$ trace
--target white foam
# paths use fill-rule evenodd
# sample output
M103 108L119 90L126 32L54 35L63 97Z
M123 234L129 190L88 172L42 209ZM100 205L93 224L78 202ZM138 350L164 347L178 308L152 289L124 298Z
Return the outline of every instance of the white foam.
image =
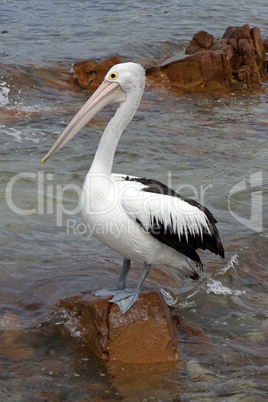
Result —
M168 304L166 305L172 306L176 304L178 300L178 298L174 298L174 296L168 291L162 288L161 287L160 291L163 296L165 301Z
M180 308L187 308L195 306L197 302L196 300L190 301L188 300L195 296L199 292L199 288L197 289L191 294L187 296L187 300L183 300L185 301L179 303Z
M238 266L238 255L236 252L230 259L225 267L222 268L218 273L222 275L226 273L229 269L232 269L236 271L236 266Z
M22 131L17 129L13 127L7 127L4 125L0 125L0 133L5 135L14 139L14 141L21 143L25 141L30 141L35 143L39 143L40 139L40 138L43 134L42 132L38 132L38 134L34 131Z
M22 133L21 131L16 129L12 127L8 127L1 125L0 128L0 132L6 134L6 135L14 138L15 140L16 141L21 143L22 141Z
M182 301L184 302L179 303L180 308L187 308L192 307L196 305L196 301L190 301L192 302L186 301Z
M63 323L64 325L70 333L72 337L76 338L80 338L82 337L82 333L81 332L78 328L80 327L80 322L78 318L74 316L69 314L64 308L62 311L62 315L64 319L63 321L58 323L58 324L62 324Z
M223 285L222 284L221 282L213 279L211 279L210 282L207 283L206 293L208 294L213 293L217 295L233 295L237 296L242 294L246 292L245 291L235 290L230 289L230 288Z
M0 107L2 107L6 106L9 102L8 96L10 89L6 86L6 82L0 82Z

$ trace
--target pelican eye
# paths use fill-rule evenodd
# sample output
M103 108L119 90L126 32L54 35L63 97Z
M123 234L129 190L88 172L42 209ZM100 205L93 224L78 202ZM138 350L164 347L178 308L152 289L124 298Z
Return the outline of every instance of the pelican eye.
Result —
M114 72L110 74L109 79L110 80L116 80L118 77L118 73Z

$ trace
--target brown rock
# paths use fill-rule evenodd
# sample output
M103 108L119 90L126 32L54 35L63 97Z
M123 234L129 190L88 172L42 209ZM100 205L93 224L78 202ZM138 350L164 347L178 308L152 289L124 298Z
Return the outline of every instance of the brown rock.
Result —
M149 293L143 293L135 304L126 314L122 315L119 310L118 306L112 305L108 321L110 341L110 360L131 363L144 363L174 361L178 361L178 355L173 326L168 308L159 292L151 292Z
M258 67L261 74L265 72L266 66L266 57L265 50L260 31L257 27L255 27L251 29L251 34L253 41L255 49L255 53L256 63Z
M232 46L238 54L236 63L236 67L239 67L241 65L252 65L256 63L260 69L260 73L264 72L265 66L265 52L261 37L260 30L255 27L250 29L248 24L241 27L228 27L224 33L223 38L227 40Z
M213 51L220 50L224 49L228 44L228 41L225 39L221 39L219 40L214 40L214 41L210 49L211 50Z
M228 59L230 63L231 68L233 68L235 64L236 58L235 50L234 50L233 46L229 44L225 47L221 49Z
M119 64L123 62L122 59L117 56L113 56L106 59L96 65L96 71L99 83L101 83L104 79L104 78L107 73L114 65Z
M237 65L249 65L247 66L253 65L254 61L254 50L253 48L251 39L245 38L239 38L238 41L238 52L237 52L239 56Z
M114 56L104 60L95 66L94 60L88 60L74 63L74 69L77 80L80 86L85 89L89 89L95 90L100 84L103 80L106 74L113 65L117 64L122 63L122 59L116 56Z
M76 297L61 301L60 306L70 312L72 316L76 318L77 331L80 331L83 337L87 340L88 346L97 356L104 360L109 360L109 354L108 350L109 346L109 337L107 321L110 309L110 304L107 300L97 299L93 296L89 295L88 296Z
M263 45L266 53L268 53L268 39L266 39L263 41Z
M216 39L211 35L204 31L200 31L194 35L185 52L187 56L174 56L160 61L147 69L146 74L153 82L168 87L175 87L182 92L221 90L248 89L246 88L260 89L261 85L261 79L267 68L267 64L265 50L259 29L255 27L250 29L248 24L238 27L231 26L226 29L222 39ZM115 64L123 62L119 57L115 56L103 61L95 66L94 62L90 60L83 62L75 63L74 67L77 79L82 88L87 88L96 89L103 80L108 70Z
M156 292L142 293L138 300L127 313L123 315L120 311L118 306L114 304L110 304L108 300L100 298L96 299L93 295L76 297L61 302L60 306L68 310L70 314L76 318L77 328L86 340L90 349L93 350L96 355L105 360L110 360L116 362L139 363L164 362L178 361L178 354L174 332L169 310L160 293Z
M241 27L228 27L225 32L222 39L216 41L213 36L203 31L196 33L185 52L189 55L169 58L159 65L147 70L148 77L163 84L170 84L175 87L185 91L201 91L227 89L260 89L261 85L261 78L265 71L267 65L263 43L259 29L255 27L250 29L248 24Z
M238 27L231 26L226 29L222 38L223 39L227 40L228 43L233 47L236 52L237 50L237 31Z
M160 66L161 72L165 74L169 81L178 87L183 88L188 91L196 90L221 89L223 84L228 86L228 78L231 77L231 67L229 59L224 52L203 51L205 52L199 52L195 54L187 56L182 59L180 58L176 59L172 58L172 61L168 60ZM149 71L149 73L156 78L159 77L159 70Z
M194 81L197 85L202 83L202 78L200 60L200 54L194 56L189 56L182 59L180 58L171 60L169 59L163 64L161 66L161 71L166 75L170 82L175 83L179 83L183 85L186 85Z
M193 54L200 51L210 49L213 43L214 39L214 37L210 34L204 31L200 31L194 35L185 52L187 54Z
M98 82L97 81L96 72L94 75L95 69L95 65L93 60L85 60L87 61L83 61L74 63L74 69L77 80L79 84L82 88L88 88L88 86L97 87Z

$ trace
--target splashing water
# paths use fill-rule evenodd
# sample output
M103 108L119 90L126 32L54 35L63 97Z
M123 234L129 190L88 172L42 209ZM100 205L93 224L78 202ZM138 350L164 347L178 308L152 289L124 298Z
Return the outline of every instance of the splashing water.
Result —
M9 104L9 100L8 95L10 91L10 87L9 89L6 85L8 83L4 82L0 82L0 107L3 107Z
M208 294L213 293L217 295L222 295L226 296L229 295L233 295L238 296L244 293L245 293L245 291L235 290L233 290L228 287L223 285L220 281L212 279L207 283L206 293Z

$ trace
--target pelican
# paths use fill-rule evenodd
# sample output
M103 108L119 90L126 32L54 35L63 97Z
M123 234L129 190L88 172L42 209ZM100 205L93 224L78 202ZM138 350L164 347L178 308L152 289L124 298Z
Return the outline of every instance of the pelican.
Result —
M82 216L91 233L104 244L124 257L123 264L117 286L113 288L103 289L94 293L98 296L113 296L110 302L118 305L123 314L137 301L143 285L152 265L157 264L166 265L193 279L200 278L190 260L202 271L203 266L199 256L196 251L198 248L210 251L224 258L224 249L215 225L217 222L209 210L193 200L180 195L160 182L156 180L122 174L112 174L113 159L119 139L125 128L132 119L140 103L143 94L145 83L145 72L142 66L136 63L129 62L116 65L110 69L102 83L72 120L42 160L42 164L65 145L103 108L108 104L119 103L116 111L103 133L91 167L85 179L81 195L81 206ZM126 288L126 281L131 265L131 260L143 265L143 273L136 289Z

